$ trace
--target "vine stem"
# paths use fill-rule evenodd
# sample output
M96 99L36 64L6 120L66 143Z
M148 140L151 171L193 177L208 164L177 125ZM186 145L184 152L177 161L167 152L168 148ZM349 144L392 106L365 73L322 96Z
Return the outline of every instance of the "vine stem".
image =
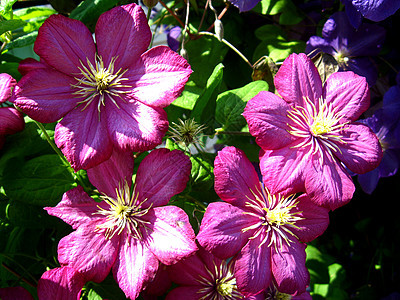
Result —
M224 39L221 40L221 41L235 52L249 65L252 70L253 68L253 66L247 58L233 45L226 40ZM205 35L212 36L218 39L218 37L214 33L206 31L202 31L201 33L200 31L198 35L201 36Z

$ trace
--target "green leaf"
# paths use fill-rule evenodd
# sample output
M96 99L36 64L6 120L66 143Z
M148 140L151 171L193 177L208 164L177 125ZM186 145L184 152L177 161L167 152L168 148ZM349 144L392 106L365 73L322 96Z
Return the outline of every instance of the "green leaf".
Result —
M291 0L261 0L259 4L253 9L259 13L266 15L274 15L281 14L280 16L279 23L283 25L293 25L299 23L303 19L297 10L296 7Z
M38 34L38 31L36 30L21 36L13 40L6 45L5 49L11 50L11 49L24 47L30 45L34 43Z
M17 2L17 0L1 0L0 3L0 14L4 15L11 11L12 11L12 7L15 2Z
M34 205L47 206L55 206L61 199L64 192L76 186L73 176L61 160L56 154L43 155L26 161L19 158L10 159L7 163L4 169L4 173L8 175L3 178L4 189L6 193L11 199Z
M216 106L216 111L215 115L216 121L222 125L222 130L227 131L241 131L243 127L247 125L246 121L242 115L247 102L261 91L268 91L268 86L267 82L260 80L249 83L243 87L237 89L226 91L220 94L217 99Z
M186 109L191 110L192 110L197 100L201 94L203 90L203 88L197 86L193 81L188 81L190 82L187 82L183 91L180 97L177 98L172 104L172 105Z
M213 72L209 78L207 82L206 87L202 93L199 97L193 109L190 117L194 119L197 123L201 124L205 124L207 127L204 132L207 134L211 134L214 133L215 110L216 104L216 100L222 80L223 76L223 70L224 66L220 63L215 67Z
M202 155L197 154L190 157L192 165L191 171L192 185L192 189L201 191L202 190L208 190L212 188L214 183L213 168L213 161L214 155L208 160L203 158Z
M12 31L19 28L24 26L26 23L25 21L18 19L12 19L10 20L2 20L0 23L0 35L8 31Z
M55 10L47 7L39 6L35 6L33 7L29 7L20 9L14 12L14 16L26 22L24 27L23 30L25 33L31 32L35 30L38 30L45 20L51 15L57 13Z

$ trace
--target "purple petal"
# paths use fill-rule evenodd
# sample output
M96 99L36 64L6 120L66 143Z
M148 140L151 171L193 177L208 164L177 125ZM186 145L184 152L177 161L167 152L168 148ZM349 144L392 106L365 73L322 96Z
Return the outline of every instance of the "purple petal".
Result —
M61 150L71 164L75 171L82 169L88 169L97 165L108 159L112 155L113 147L108 134L106 115L98 113L97 105L93 102L82 111L80 107L76 108L65 116L57 125L55 129L55 143Z
M79 186L64 193L61 201L54 207L46 207L44 208L50 215L58 217L71 226L76 229L80 226L91 223L96 218L94 214L98 211L98 205L102 205L95 201L85 192L81 186Z
M15 109L11 107L0 107L0 135L14 134L15 133L23 130L25 126L24 118L22 113Z
M193 285L189 286L185 286L177 287L170 291L167 295L165 299L168 300L179 300L198 299L202 299L198 297L204 296L206 296L202 294L207 294L202 290L204 287L200 285Z
M260 1L261 0L230 0L231 3L238 8L240 12L243 12L248 11L255 7Z
M238 289L244 296L254 295L260 293L268 288L271 283L271 251L267 244L268 243L261 244L263 238L263 234L259 234L255 239L251 239L243 248L235 259L235 275Z
M285 242L281 248L276 249L272 248L272 260L271 258L272 271L278 290L281 292L289 294L300 294L305 292L310 280L308 271L305 265L306 255L305 251L306 245L293 241L288 247Z
M400 7L400 1L386 0L370 0L366 1L352 1L352 3L357 11L358 11L366 18L373 21L378 22L382 21L388 17L394 14Z
M134 162L133 156L131 152L124 152L114 149L114 150L110 158L102 163L94 167L87 170L87 174L90 181L100 192L105 194L116 199L117 195L115 190L123 187L126 182L130 187L132 183L132 178Z
M143 231L143 241L146 246L158 259L162 263L166 265L171 265L188 256L194 253L197 249L196 243L194 242L195 236L187 215L182 209L174 206L167 206L163 207L156 207L148 212L144 218L150 222Z
M86 63L88 58L94 66L94 62L96 50L92 35L88 28L81 22L58 14L56 15L51 15L43 24L40 28L34 47L35 52L46 61L46 63L63 73L68 74L79 74L81 63Z
M120 237L116 235L110 239L106 238L104 234L100 232L96 232L96 223L84 226L81 226L75 231L60 240L58 247L58 259L61 265L72 267L81 273L87 281L102 282L109 273L117 257ZM101 224L99 221L97 224Z
M327 40L321 37L315 36L311 36L307 42L306 44L306 48L305 52L310 54L313 50L317 49L325 53L332 55L333 55L337 52L333 46L331 41L327 41Z
M152 34L148 25L146 17L142 9L139 5L133 3L126 5L116 7L102 14L99 18L96 25L95 32L98 53L107 67L113 58L117 58L115 62L115 69L119 70L120 68L125 69L129 67L139 59L140 55L146 51L150 43Z
M141 291L146 287L147 283L153 280L159 267L159 262L152 252L138 240L137 240L129 236L122 242L120 249L115 265L113 267L113 275L119 286L124 292L127 298L136 299Z
M288 132L289 129L287 125L291 120L286 116L290 107L284 100L271 92L263 91L254 96L255 97L248 101L243 114L248 124L251 135L255 136L257 144L264 149L278 149L283 147L292 142L293 137Z
M64 267L52 269L45 272L41 277L38 282L38 286L37 287L39 299L46 299L69 300L75 300L80 299L81 290L85 286L86 281L81 274L74 269L68 266L64 266Z
M343 118L339 121L342 123L349 121L356 121L364 111L369 108L370 100L369 88L365 78L348 71L349 72L337 72L329 76L324 87L324 97L327 103L330 103Z
M18 70L23 76L27 74L28 72L33 71L37 69L45 68L46 69L51 68L49 65L42 61L40 61L40 62L35 59L29 57L29 58L24 59L19 63Z
M184 58L165 46L158 46L146 51L135 64L131 65L128 71L125 75L129 80L125 84L134 86L130 89L128 97L135 99L149 106L164 108L173 102L181 93L192 71L189 64Z
M0 73L0 103L4 103L6 101L10 98L12 93L12 89L16 84L16 80L10 75L6 73Z
M191 164L189 157L179 150L175 150L171 151L164 148L154 150L140 163L136 177L135 186L135 190L138 194L140 200L147 199L142 207L145 208L151 205L155 207L167 205L171 197L182 192L185 188L190 176Z
M47 68L39 68L27 73L18 83L14 92L13 102L17 106L25 113L33 119L45 123L51 123L57 121L77 106L77 103L83 99L74 97L71 85L76 83L75 79L53 69Z
M335 154L351 171L358 174L362 174L370 171L376 168L380 163L383 155L381 146L378 139L369 127L359 123L348 124L342 134L344 143L338 144L340 151Z
M253 234L253 230L242 231L244 229L259 222L258 218L245 214L243 210L228 203L222 202L213 202L208 205L202 220L199 233L196 238L202 247L211 252L216 256L222 259L226 259L238 253L243 246L247 243L249 237Z
M167 131L169 125L165 111L159 108L152 108L137 101L127 102L120 101L118 109L115 105L110 104L105 110L107 122L107 128L104 132L108 132L113 142L114 146L124 151L128 150L138 152L146 151L154 148L162 142L162 139Z
M312 102L316 103L322 94L322 82L317 69L311 60L305 54L301 53L302 54L292 54L285 60L275 76L274 81L275 86L278 92L286 102L293 104L297 104L304 106L304 97L308 97Z

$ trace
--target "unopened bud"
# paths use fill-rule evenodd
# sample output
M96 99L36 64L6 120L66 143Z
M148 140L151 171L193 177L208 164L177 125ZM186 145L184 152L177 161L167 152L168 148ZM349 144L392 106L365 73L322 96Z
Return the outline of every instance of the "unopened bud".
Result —
M188 58L188 54L185 48L182 47L180 50L180 55L187 60Z
M143 4L150 9L157 5L158 4L158 0L142 0Z
M216 19L214 23L214 25L215 33L219 41L223 41L222 40L224 36L224 28L221 20L220 19Z

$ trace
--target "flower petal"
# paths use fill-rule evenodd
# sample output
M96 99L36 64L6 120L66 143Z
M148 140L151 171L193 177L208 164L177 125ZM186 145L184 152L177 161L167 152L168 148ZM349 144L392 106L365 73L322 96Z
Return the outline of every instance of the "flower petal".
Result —
M327 103L332 105L342 118L339 122L343 123L349 121L356 121L364 111L369 108L370 100L370 95L367 82L365 78L350 71L346 72L337 72L329 76L324 86L324 97Z
M359 123L348 124L343 132L343 143L338 144L340 151L335 154L352 172L359 174L363 174L376 168L380 164L383 155L381 146L379 140L369 127Z
M65 192L63 196L61 201L54 207L46 207L44 208L50 215L58 217L71 226L76 229L80 226L84 226L89 223L93 221L95 217L94 213L98 212L98 205L102 205L93 200L83 189L81 186L77 186L77 187Z
M0 107L0 135L13 134L17 132L21 131L24 129L25 125L23 114L14 108L12 107Z
M81 99L77 98L72 94L73 92L71 85L77 82L75 79L53 69L43 67L35 69L27 73L18 83L14 92L15 94L12 101L17 106L25 113L33 119L40 122L47 123L51 123L57 121L73 109Z
M137 101L127 102L120 101L118 109L115 105L110 105L105 109L108 131L113 142L114 146L124 151L129 150L137 152L143 152L154 148L162 142L162 139L167 131L169 125L166 113L163 109L150 107Z
M98 54L103 60L107 67L112 59L116 57L115 66L116 70L128 68L139 59L140 55L146 51L150 43L152 34L148 25L147 19L142 9L139 5L133 3L126 5L116 7L102 14L99 18L96 25L95 32Z
M73 300L80 299L81 290L85 286L86 281L81 274L74 269L68 266L64 266L64 267L52 269L45 272L41 277L38 282L37 291L38 289L38 295L40 300L50 299L65 300Z
M248 101L243 114L248 124L251 135L255 136L257 144L264 149L278 149L283 147L292 142L293 138L288 132L289 128L287 125L291 120L286 116L290 107L284 100L271 92L263 91L254 96L255 97Z
M199 298L202 296L207 296L201 294L207 294L203 291L201 291L203 287L204 286L198 285L192 285L190 286L183 286L177 287L170 291L167 295L165 299L168 300L178 300L199 299L208 299L206 298Z
M113 267L113 275L119 286L124 292L127 298L136 299L141 291L146 287L147 283L153 280L159 267L159 262L152 252L143 245L140 241L129 236L122 242L116 262Z
M293 53L282 64L274 78L274 83L278 92L287 103L294 104L298 104L304 107L304 101L303 97L308 97L312 102L316 103L322 94L322 82L317 69L312 61L304 53L297 54Z
M93 102L83 111L78 107L66 115L57 125L55 129L55 143L61 150L76 171L82 169L88 169L97 165L108 159L112 155L113 147L108 134L107 125L107 117L103 114L99 115L97 108L97 104Z
M189 157L179 150L175 150L171 151L164 148L155 149L147 156L143 160L140 164L137 172L135 184L135 190L138 194L140 202L147 199L141 208L145 208L151 205L155 207L167 205L172 196L182 192L185 188L190 176L191 164Z
M305 292L310 280L308 271L305 265L306 256L305 249L307 245L294 241L289 246L285 243L283 243L282 248L277 249L271 248L272 257L271 261L273 277L274 277L277 287L280 292L290 294L300 294Z
M0 73L0 103L2 103L10 99L12 93L12 89L16 84L16 80L10 75L6 73Z
M32 296L24 287L20 286L16 286L12 287L8 287L0 288L0 299L5 300L14 300L18 299L23 300L35 300Z
M94 66L94 62L96 50L92 35L88 28L80 21L66 17L60 14L58 14L49 16L39 29L39 32L34 45L34 51L50 65L57 70L66 74L80 74L79 66L81 66L81 62L86 63L88 58Z
M133 156L131 152L123 152L115 149L109 159L98 165L94 167L87 170L87 174L90 181L98 190L98 191L116 199L117 195L115 190L122 187L126 182L130 187L132 183L132 178L134 162Z
M106 239L103 233L96 232L96 222L89 225L81 226L75 231L60 240L58 247L58 259L61 265L72 267L81 273L87 281L101 282L107 277L117 257L120 237L117 235L110 239Z
M133 86L129 93L129 97L138 100L147 105L163 108L172 103L181 93L192 71L187 61L180 55L176 53L166 46L157 46L144 53L138 61L130 67L128 71L125 75L129 80L124 84Z
M27 74L29 72L37 69L46 68L51 68L50 66L43 61L37 61L36 59L28 57L28 58L21 60L18 66L18 70L23 76Z
M174 206L167 206L163 207L156 207L148 212L143 219L147 220L150 222L143 231L143 241L146 246L163 264L168 265L174 264L183 258L193 254L197 249L196 243L194 242L195 236L187 215L181 208Z
M255 198L253 193L256 193L260 188L260 182L259 177L250 161L248 159L243 151L232 146L230 147L225 147L223 150L219 151L214 163L215 187L215 191L221 199L233 205L240 207L244 209L248 200Z
M234 271L238 288L241 293L246 296L258 294L265 290L270 286L272 277L271 274L271 251L267 244L268 243L261 244L263 238L263 234L259 234L255 239L251 239L243 248L235 259Z
M201 246L219 258L224 259L231 257L240 251L240 250L246 243L253 232L252 230L242 231L246 228L257 223L259 219L249 215L246 215L243 210L228 203L222 202L213 202L208 205L202 220L199 233L196 237Z

